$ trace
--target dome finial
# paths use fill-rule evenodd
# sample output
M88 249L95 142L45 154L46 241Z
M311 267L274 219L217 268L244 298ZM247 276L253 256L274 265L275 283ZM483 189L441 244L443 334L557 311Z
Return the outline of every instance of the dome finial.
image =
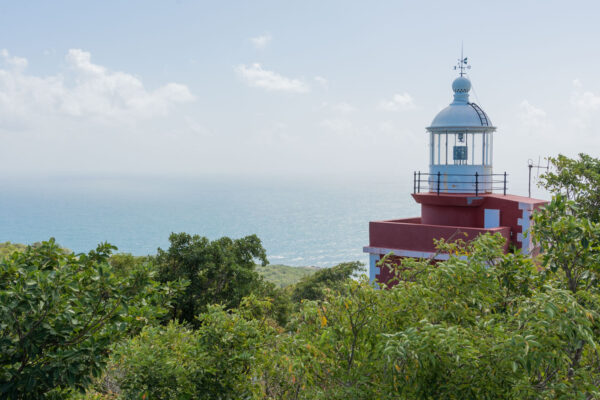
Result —
M458 64L454 66L454 70L459 70L460 77L462 77L466 74L465 69L470 69L471 67L468 63L468 57L464 57L463 52L463 44L461 41L461 56L459 60L458 58Z

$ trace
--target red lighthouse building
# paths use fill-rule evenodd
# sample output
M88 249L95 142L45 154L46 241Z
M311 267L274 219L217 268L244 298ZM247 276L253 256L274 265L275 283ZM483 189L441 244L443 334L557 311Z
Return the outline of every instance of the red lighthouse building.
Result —
M377 264L381 257L391 252L399 257L448 259L448 254L435 254L434 239L449 238L461 231L469 240L487 232L500 234L506 238L506 252L510 244L528 255L533 249L531 238L526 234L529 228L532 212L547 202L541 200L507 194L507 173L493 174L493 136L496 130L487 114L476 104L469 101L470 81L464 75L464 65L467 59L460 59L460 75L452 84L454 98L451 104L438 113L427 130L429 136L430 160L428 173L415 172L413 199L421 205L421 217L369 222L369 245L363 249L370 257L369 273L371 281L387 282L390 277L390 271L381 271Z

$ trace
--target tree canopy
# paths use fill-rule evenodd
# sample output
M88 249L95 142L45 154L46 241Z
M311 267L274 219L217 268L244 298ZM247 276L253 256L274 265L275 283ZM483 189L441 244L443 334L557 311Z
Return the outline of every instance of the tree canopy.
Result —
M552 167L549 171L541 176L540 186L546 189L555 197L565 197L567 201L572 201L577 207L579 215L594 222L600 222L600 160L584 153L580 153L577 158L570 158L561 154L556 157L548 158Z
M111 344L120 338L139 330L140 319L146 321L155 319L165 313L168 305L168 286L160 287L152 283L147 271L116 275L108 262L113 246L104 244L86 254L67 253L52 240L14 252L0 261L0 398L31 399L42 398L52 391L68 388L84 389L103 370Z
M243 298L251 293L260 282L260 277L255 270L255 262L257 258L264 266L268 263L265 250L262 246L260 239L254 234L240 239L232 239L225 237L212 241L205 237L183 233L174 233L169 237L170 247L166 250L159 249L155 260L158 268L158 279L162 282L170 282L184 279L190 283L185 291L176 300L172 316L178 320L196 324L195 317L202 312L211 304L221 304L228 308L232 308L238 306Z

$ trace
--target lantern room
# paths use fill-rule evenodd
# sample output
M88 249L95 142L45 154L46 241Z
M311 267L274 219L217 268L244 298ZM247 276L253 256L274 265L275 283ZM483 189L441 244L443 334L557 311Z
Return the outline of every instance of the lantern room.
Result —
M471 82L465 76L460 76L453 81L452 86L454 93L454 99L452 103L437 114L430 126L426 128L429 134L430 157L428 182L430 191L449 193L490 193L493 188L493 134L496 129L485 112L476 104L469 101L469 92L471 88Z

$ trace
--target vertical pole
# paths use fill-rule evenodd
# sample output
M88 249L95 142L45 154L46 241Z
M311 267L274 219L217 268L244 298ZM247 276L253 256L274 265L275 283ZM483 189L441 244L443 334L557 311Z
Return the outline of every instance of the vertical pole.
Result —
M506 195L507 181L507 174L508 173L504 172L504 183L503 194Z
M438 197L440 193L440 184L441 178L441 174L438 170L437 179L437 193Z
M417 181L416 183L417 176L417 172L415 171L414 170L413 186L413 193L416 193L416 189Z
M528 166L529 170L528 177L529 175L528 184L528 197L532 198L531 197L531 176L532 168L533 166L531 162Z
M471 164L474 165L475 161L475 133L470 134L472 135L472 155L471 160L472 160Z
M488 165L488 160L489 140L488 133L485 133L486 139L485 159L485 165Z
M441 164L441 160L440 156L441 152L441 134L437 134L438 140L438 149L437 147L438 152L437 156L438 160L437 164L439 165Z
M493 148L494 136L492 131L490 134L489 157L490 165L493 165Z
M431 145L430 154L430 165L436 164L435 163L435 146L434 135L432 131L430 134L430 147Z
M421 177L421 173L419 170L418 174L417 187L417 192L420 193L420 189Z
M478 194L478 172L476 172L475 175L475 193L477 197Z
M485 165L485 158L486 140L485 133L482 133L482 165Z
M448 134L446 131L445 140L445 154L446 152L445 159L445 164L448 165Z

